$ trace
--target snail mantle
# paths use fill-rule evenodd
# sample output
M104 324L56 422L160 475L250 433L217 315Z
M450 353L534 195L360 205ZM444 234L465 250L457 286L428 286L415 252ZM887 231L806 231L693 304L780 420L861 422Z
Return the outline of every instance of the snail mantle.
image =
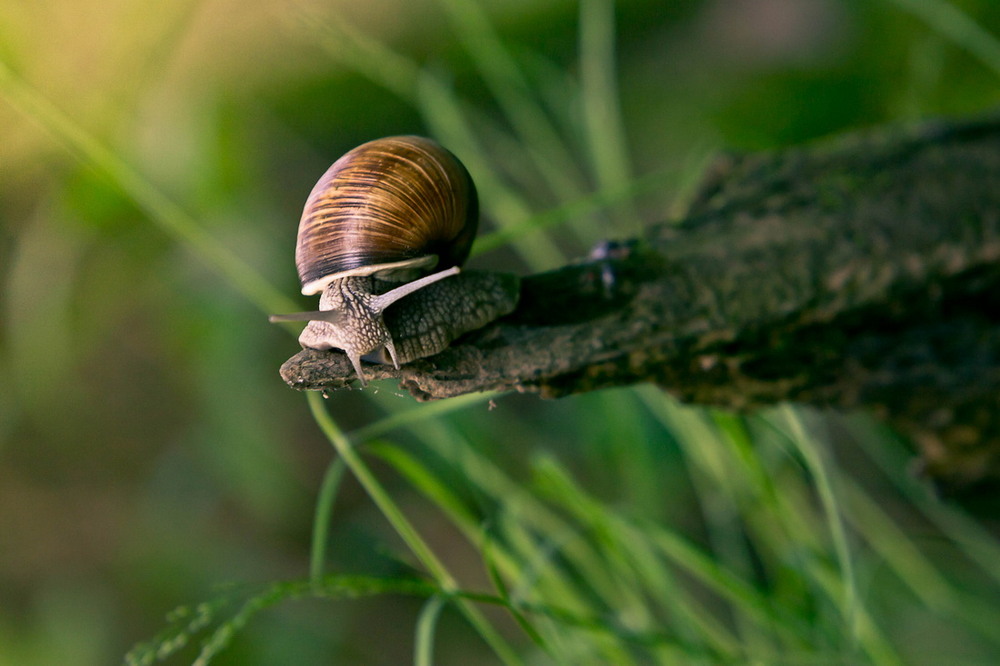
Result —
M925 464L956 484L1000 477L1000 186L1000 115L985 118L883 128L774 152L721 156L706 175L682 221L652 227L644 239L601 245L587 260L521 280L516 310L460 337L439 353L400 365L364 365L368 379L394 378L421 401L480 391L532 391L548 397L649 381L690 403L746 409L788 401L824 407L869 410L916 440L924 452ZM356 377L347 358L339 352L304 350L282 365L281 376L294 388L323 390L344 387ZM407 296L385 315L405 317Z

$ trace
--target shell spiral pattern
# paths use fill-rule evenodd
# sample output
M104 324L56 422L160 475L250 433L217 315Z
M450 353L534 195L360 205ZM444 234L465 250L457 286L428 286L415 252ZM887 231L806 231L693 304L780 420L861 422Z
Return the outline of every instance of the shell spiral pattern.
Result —
M454 155L433 141L418 136L399 136L374 140L351 150L335 162L315 185L305 205L299 227L296 260L303 295L320 293L332 280L352 275L391 274L393 270L444 268L461 264L468 256L478 223L478 204L476 190L467 171Z

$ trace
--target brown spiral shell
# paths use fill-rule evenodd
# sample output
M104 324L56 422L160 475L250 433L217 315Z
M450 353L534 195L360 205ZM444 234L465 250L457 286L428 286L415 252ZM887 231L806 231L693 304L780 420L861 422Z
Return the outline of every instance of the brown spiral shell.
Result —
M334 279L354 275L391 275L395 270L443 268L461 264L468 256L478 223L478 203L476 191L468 172L455 156L432 140L416 136L396 136L374 140L356 147L337 160L317 182L305 204L298 232L296 259L303 295L318 294Z

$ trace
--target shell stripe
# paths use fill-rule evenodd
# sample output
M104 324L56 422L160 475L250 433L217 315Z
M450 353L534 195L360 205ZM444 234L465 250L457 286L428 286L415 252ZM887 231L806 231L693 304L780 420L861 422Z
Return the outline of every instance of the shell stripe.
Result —
M392 137L363 144L336 161L314 187L306 203L300 223L296 258L304 293L317 293L330 281L342 276L378 273L380 264L394 264L432 254L441 254L443 268L462 262L468 253L477 223L476 193L467 172L453 155L432 141L418 137ZM433 265L436 261L429 259L424 264Z

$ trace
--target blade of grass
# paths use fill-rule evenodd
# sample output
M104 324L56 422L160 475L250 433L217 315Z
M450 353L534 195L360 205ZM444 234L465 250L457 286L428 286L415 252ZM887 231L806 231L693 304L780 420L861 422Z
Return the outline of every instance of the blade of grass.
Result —
M510 597L524 603L543 603L547 600L558 598L563 605L576 612L583 613L593 609L586 599L586 595L575 582L567 567L556 562L556 558L569 543L579 539L579 533L567 525L563 531L542 533L533 528L524 509L516 504L499 507L496 519L497 531L517 568L507 573L510 579Z
M363 31L345 21L335 11L320 17L313 8L296 3L295 10L287 15L290 23L290 32L301 37L303 28L326 53L340 63L388 90L402 100L413 103L416 98L416 83L420 74L420 66L414 61L392 50Z
M520 583L510 593L511 599L537 599L544 604L549 600L558 599L573 606L572 600L580 594L562 586L553 587L553 581L561 581L566 566L548 566L554 563L552 555L573 550L565 548L566 538L550 539L561 532L572 540L576 531L555 516L543 518L549 510L511 481L505 479L504 473L482 457L471 447L458 441L441 430L431 428L429 433L420 433L432 424L421 423L416 433L445 459L456 461L462 471L462 475L482 491L496 498L510 519L505 522L506 545L492 544L498 569ZM768 610L768 604L760 599L748 603L758 615L762 626L794 627L782 631L788 646L793 642L788 636L802 636L802 628L789 620L779 620ZM537 525L542 532L550 537L546 543L540 543L525 531L527 525ZM459 526L475 544L480 531L478 524ZM593 613L592 603L581 599L582 603L577 605L576 612ZM731 580L727 583L715 583L719 588L727 592L739 588L739 584ZM548 641L557 655L561 653L558 646L563 642L550 637ZM461 454L448 451L451 446L461 447ZM803 644L800 640L793 646L800 649ZM518 602L519 607L528 602Z
M485 565L498 576L500 570L513 580L514 590L502 594L515 620L532 639L549 654L561 654L553 646L562 643L553 636L570 631L577 634L581 627L592 633L591 623L579 619L594 614L593 608L559 567L554 566L553 559L558 545L566 541L550 533L543 543L524 527L525 520L521 516L499 521L507 538L504 546L484 532L470 510L463 505L448 485L423 466L419 460L397 447L380 445L373 449L441 509L448 517L485 556L489 549L489 561ZM519 608L548 608L556 605L563 610L558 614L546 614L535 621L550 622L548 631L537 630L520 612ZM594 647L614 663L629 663L620 652L608 653L610 637L603 632L593 639L602 647ZM558 620L567 616L578 618L570 627L563 627ZM448 436L443 433L436 433L435 441ZM556 661L566 661L564 653Z
M917 598L929 608L937 612L956 612L954 591L948 583L903 530L898 527L858 485L843 479L840 484L851 509L846 515L856 530L880 557L883 562L893 570L901 581L908 586Z
M402 448L385 442L371 442L365 447L369 453L377 456L390 465L405 478L419 491L454 521L469 524L476 524L477 518L446 482L436 475L417 458Z
M586 141L599 188L607 190L619 190L627 187L631 179L630 160L627 153L624 124L618 103L619 95L615 72L615 3L611 0L581 0L579 12L579 50L581 77L582 105ZM640 232L640 222L636 210L630 206L623 206L620 233L636 235Z
M926 482L913 474L904 471L912 469L913 455L893 433L883 426L877 427L868 426L852 421L852 432L862 443L857 449L864 453L900 491L941 533L954 542L956 549L996 583L1000 585L1000 542L980 524L961 510L948 505L933 493Z
M166 196L110 149L76 123L65 113L12 72L5 63L0 62L0 94L20 113L37 124L84 163L105 176L127 196L163 231L214 269L239 293L264 313L287 312L297 310L295 303L272 285L252 267L214 238L177 204Z
M570 516L559 531L542 530L532 525L523 538L522 544L532 546L521 551L528 556L526 572L532 572L530 578L522 574L516 594L524 594L529 588L541 594L543 602L558 598L549 595L568 594L583 605L578 612L594 615L610 613L615 619L615 624L633 631L637 626L642 630L648 630L648 616L634 588L627 579L629 572L617 570L604 553L600 541L590 530L592 526ZM507 514L507 534L513 535L516 528L531 518L522 505ZM613 663L623 663L624 656L617 655L613 645L601 645ZM535 464L536 478L531 485L536 488L546 483L547 477ZM549 580L555 571L560 571L565 578L555 587L550 587ZM545 493L535 493L544 498Z
M728 461L727 466L744 479L745 491L751 497L737 502L724 501L720 502L710 501L712 488L706 488L704 474L692 473L692 482L696 486L706 518L710 547L720 564L748 580L761 579L758 563L769 557L758 553L774 550L769 543L760 544L761 538L769 541L785 530L781 528L753 532L758 538L749 537L748 533L751 529L743 521L759 523L780 522L772 518L780 506L775 488L764 467L760 451L755 448L744 419L722 411L710 410L709 417L718 434L717 443L726 449ZM747 656L781 653L788 643L787 636L779 638L780 633L775 626L762 626L743 612L734 612L734 618L739 639ZM796 644L793 649L802 650L803 644Z
M420 613L416 626L415 635L414 662L415 666L433 666L433 649L438 619L447 602L447 598L442 596L434 596L427 601Z
M841 656L845 663L855 663L858 658L857 651L864 651L868 656L871 663L877 666L902 666L903 661L884 635L868 610L859 604L854 607L850 621L851 641L837 651L847 652ZM832 567L819 565L811 567L810 576L824 588L830 598L836 598L843 592L843 573Z
M358 455L351 444L330 416L322 402L323 398L317 392L307 392L307 398L313 417L345 463L376 505L417 558L427 569L444 592L453 593L458 590L456 581ZM458 607L472 625L503 662L510 664L520 664L521 660L516 653L477 609L464 601L457 601Z
M689 603L702 595L690 593L671 569L670 562L655 550L646 533L641 529L623 520L621 516L613 515L610 520L615 539L628 548L624 552L628 565L633 569L640 580L644 594L651 600L657 617L663 616L671 628L677 635L677 642L686 654L711 656L709 663L715 663L725 657L718 644L728 632L724 629L720 630L721 614L713 610L706 612L701 602ZM676 663L683 655L673 646L666 646L653 652L659 663Z
M505 586L502 596L508 602L516 620L533 640L549 652L549 645L516 609L528 599L535 598L526 582L536 570L536 566L526 561L509 548L498 543L480 528L480 522L475 516L458 498L449 485L429 471L417 458L400 448L385 444L370 445L371 452L380 456L415 487L420 492L444 512L448 519L460 529L471 543L482 552L485 562L489 550L487 568L494 572L503 571L519 585L518 592L509 595ZM569 589L559 571L545 578L547 586L562 586L562 594L556 595L567 608L575 608L576 612L584 612L589 609L584 605L573 606L569 599L578 599L578 595ZM539 597L536 602L541 603L548 597Z
M512 243L516 240L540 231L568 223L611 206L625 202L645 193L661 190L670 177L676 175L676 170L672 168L649 173L637 178L620 188L606 189L595 191L545 211L522 218L512 218L511 222L492 232L481 234L472 249L473 257Z
M189 644L200 633L218 620L218 625L203 642L201 653L195 663L206 664L226 648L234 637L258 613L286 600L308 598L342 599L383 594L398 594L422 596L433 596L441 591L427 583L406 579L393 580L354 576L326 576L318 581L298 580L273 582L262 587L254 586L255 591L247 591L248 586L230 586L221 594L212 599L193 606L180 606L167 615L168 627L152 640L137 644L125 655L124 662L130 666L148 666L153 663L164 661ZM236 606L236 610L227 618L219 620L224 610Z
M562 139L530 91L531 87L524 78L521 69L499 36L481 5L463 0L439 0L438 4L442 7L452 24L454 33L474 62L479 73L518 135L521 143L540 169L558 197L563 200L572 199L582 194L582 180L577 162L566 148Z
M981 26L967 14L953 4L942 0L884 0L922 20L932 30L937 32L949 41L967 52L1000 77L1000 40Z
M803 638L807 633L800 617L801 607L788 606L780 613L773 612L771 600L733 572L720 565L716 558L701 553L682 538L647 520L637 526L608 509L604 504L587 496L578 488L562 483L561 505L584 522L599 520L612 536L612 542L623 545L621 556L629 567L644 574L642 588L655 589L651 583L659 574L646 578L647 568L639 555L644 552L646 543L655 544L659 552L729 603L736 615L745 614L758 630L781 636L784 645L777 649L763 642L756 652L744 653L758 655L766 662L773 659L776 654L800 653L810 646ZM678 588L656 597L666 603L677 603L677 612L697 628L697 636L706 643L700 653L715 654L717 660L734 661L746 648L719 624L716 611L702 606L703 593L693 596ZM688 641L683 644L689 654L697 654L696 645ZM661 569L654 557L646 556L646 565L652 560L654 573Z
M201 632L212 622L219 611L229 603L229 599L225 597L200 603L195 606L179 606L167 614L168 627L151 640L135 644L124 657L124 663L128 666L148 666L156 661L163 661L188 645L194 636Z
M317 498L316 507L314 513L310 562L310 579L317 583L323 574L324 565L328 540L328 533L336 495L345 469L343 459L338 457L329 464L323 478Z
M656 620L643 599L646 586L635 579L632 552L637 543L620 539L623 534L615 528L615 518L602 503L585 494L570 478L564 469L552 459L539 461L537 472L545 478L545 493L577 519L581 524L581 531L592 537L601 553L600 561L606 566L613 588L600 589L602 598L620 619L621 623L636 631L648 631L656 626ZM667 605L671 615L679 626L671 628L681 636L697 636L697 643L685 644L687 651L692 652L707 645L713 654L728 655L732 659L736 654L736 643L732 635L693 597L681 588L675 587L670 595L658 601ZM630 536L641 541L644 537L633 531Z
M521 611L519 603L510 596L506 583L497 566L493 551L494 542L489 531L484 531L484 537L481 547L482 556L486 571L499 597L507 603L515 620L524 632L541 648L550 656L553 656L550 648L545 640Z
M771 575L786 569L801 571L803 566L799 549L787 547L792 542L802 546L803 536L802 528L810 527L813 522L800 516L802 508L779 495L762 463L762 446L750 451L750 444L740 437L725 436L708 412L684 406L652 387L641 387L636 390L647 407L678 442L689 468L689 478L697 491L705 522L710 532L729 529L728 518L720 526L714 523L713 506L721 501L740 514L745 525L755 529L761 546L773 545L781 557ZM728 432L732 434L733 426L727 425Z
M817 490L827 521L827 525L840 569L842 584L842 607L848 626L856 637L859 633L862 617L857 588L857 582L843 517L835 490L832 475L835 471L831 462L823 455L821 446L807 431L803 424L798 411L789 405L782 405L780 411L790 430L789 435L790 440L802 457L809 472L815 481Z
M615 628L595 633L591 627L577 623L564 623L564 617L546 616L551 621L540 623L540 632L544 635L560 663L589 663L599 658L600 662L627 665L634 662L616 636L623 626L618 615L613 613L609 616L603 605L595 603L590 580L576 570L575 563L581 560L580 554L590 547L572 527L560 533L539 533L526 526L528 516L522 511L508 505L498 519L498 530L519 568L512 577L511 599L519 600L518 606L560 607L574 617L604 618L603 624ZM565 552L573 554L566 563L560 558Z
M1000 645L1000 634L995 630L1000 624L1000 611L995 604L982 601L971 593L960 590L953 586L904 531L884 512L882 508L855 483L842 478L841 485L851 510L846 513L855 529L880 557L882 561L913 594L923 605L943 619L959 618L962 624L975 629L992 643ZM995 597L999 593L995 589L979 590Z
M657 450L663 441L649 436L650 420L630 389L603 392L593 396L593 410L587 402L581 405L584 414L578 421L585 431L603 432L602 428L607 427L606 435L585 438L596 440L580 448L591 459L595 474L603 474L606 464L612 467L617 478L613 483L620 488L620 498L614 503L628 505L631 515L652 517L664 515L664 476ZM607 441L629 442L627 446L608 446Z
M728 602L733 610L742 615L762 631L776 636L784 645L786 649L796 651L808 648L809 628L800 616L801 608L777 608L774 601L738 575L722 566L715 557L704 552L676 533L654 524L644 524L641 530L661 554Z
M588 555L575 530L550 511L488 460L476 452L469 442L462 441L438 423L426 421L411 429L430 450L456 465L461 475L477 492L492 499L496 507L494 521L506 538L501 543L490 537L491 555L496 567L511 581L510 599L514 607L535 605L551 606L554 600L575 617L585 617L595 613L586 593L579 589L579 581L568 574L564 567L555 566L553 559L557 551L567 551L576 559L586 559ZM464 508L455 509L454 502L446 497L439 505L473 545L482 552L485 536L479 520L471 519L472 514ZM559 640L564 629L555 622L550 630L541 632L546 635L546 644L554 654L560 654L560 645L572 645L573 641ZM413 480L418 490L437 492L448 486L438 480L427 486L421 485L429 474L422 470ZM410 466L404 465L398 470L405 476L413 471ZM545 534L545 539L539 539L536 534Z
M568 526L557 514L535 498L522 486L513 480L502 469L476 450L471 443L433 421L423 421L412 425L411 431L425 447L456 467L465 481L478 491L507 507L516 507L518 513L533 527L543 533L554 534L566 530ZM460 525L468 535L477 538L472 542L477 543L481 534L480 525Z
M394 580L352 576L326 576L318 581L306 580L283 581L270 584L262 590L244 599L238 610L230 617L219 625L203 643L202 648L192 666L206 666L228 646L236 635L244 630L247 624L260 612L288 600L308 598L342 599L385 594L399 594L423 596L432 596L441 591L425 582L403 579Z
M569 511L579 525L579 531L592 541L595 557L580 563L595 565L603 570L601 580L606 581L606 585L595 587L607 605L623 618L624 625L647 631L654 620L631 568L626 564L623 545L615 539L602 503L585 495L571 479L569 472L551 455L542 455L533 460L534 485L542 495ZM590 579L594 571L589 569L582 569L581 574Z
M660 391L647 386L635 390L651 411L676 438L689 464L691 481L698 493L717 566L725 563L729 571L742 571L749 576L763 568L770 587L769 595L759 597L757 604L730 600L738 622L750 624L744 630L754 637L760 629L775 635L788 650L807 650L820 640L815 631L824 625L809 626L795 619L803 614L803 605L825 594L817 583L805 577L812 559L825 557L824 542L816 536L817 521L813 517L805 487L799 489L796 475L786 473L779 482L763 466L769 447L767 440L756 436L752 451L749 440L730 421L719 415L713 417L725 427L722 432L705 411L681 406ZM728 550L729 537L721 533L735 528L752 544L754 555L751 561L743 560L749 554ZM762 642L752 647L766 654L769 646ZM792 461L788 454L782 453L777 462ZM763 615L757 613L764 605L774 608Z
M382 403L382 407L388 411L388 415L373 421L367 425L348 433L348 439L357 442L365 442L379 437L399 428L408 428L425 421L433 420L478 404L491 401L500 397L499 393L468 394L434 402L421 404L399 411L395 406ZM372 396L377 402L379 396Z

